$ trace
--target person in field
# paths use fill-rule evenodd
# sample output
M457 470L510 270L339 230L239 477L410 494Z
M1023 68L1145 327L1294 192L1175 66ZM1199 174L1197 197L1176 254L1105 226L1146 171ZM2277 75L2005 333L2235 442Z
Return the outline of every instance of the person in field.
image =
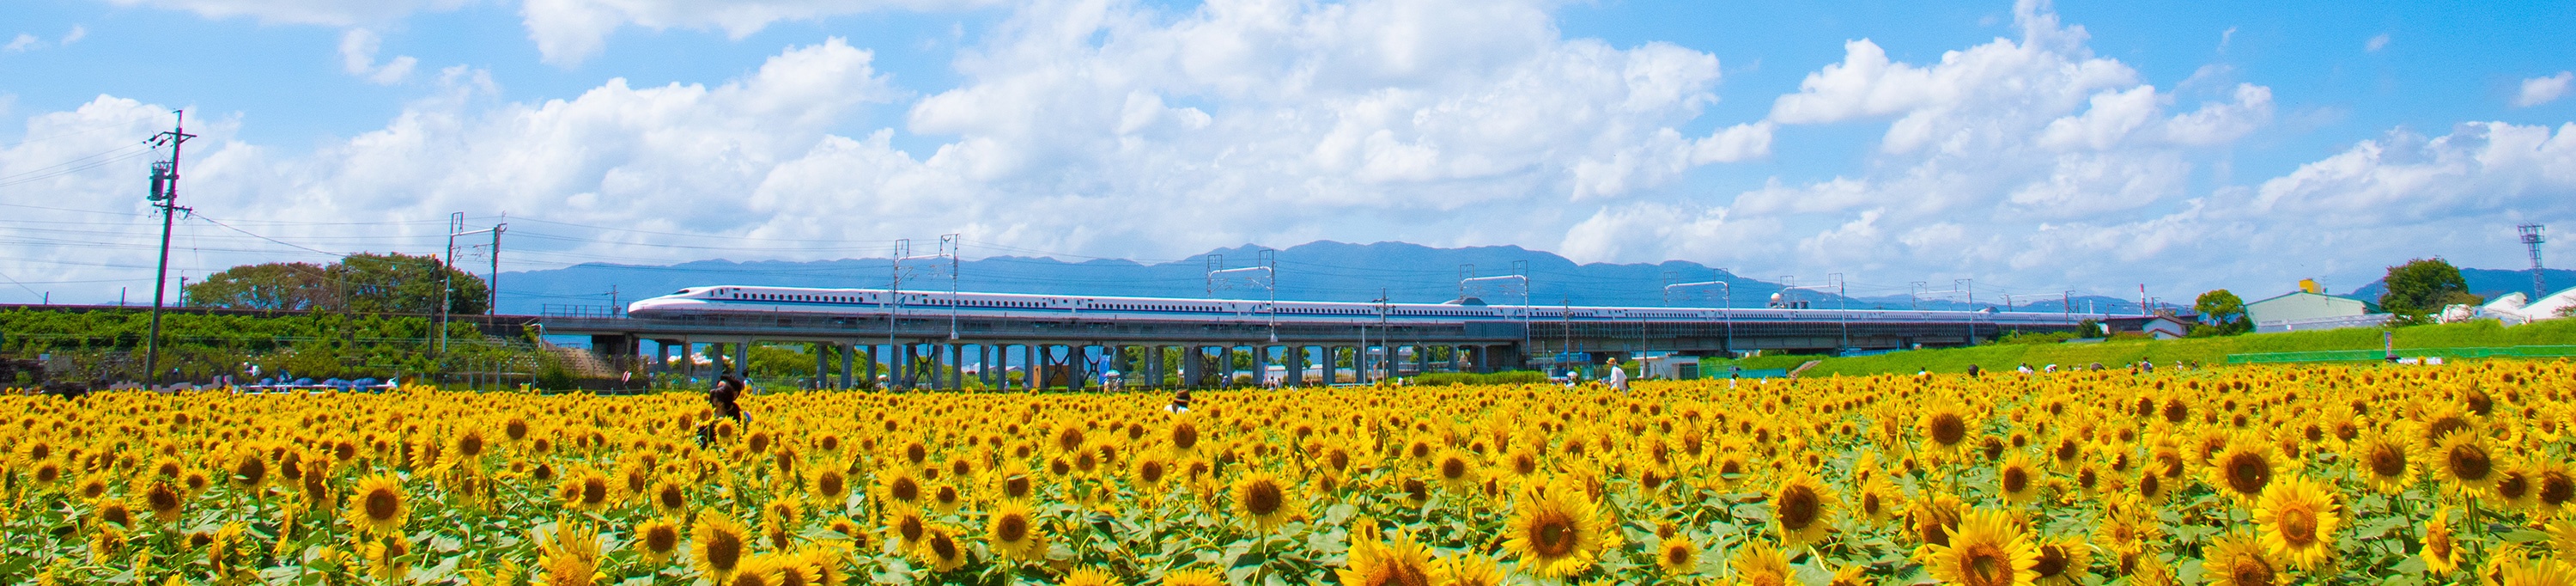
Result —
M723 375L707 393L707 398L715 417L720 419L727 418L733 419L738 428L748 422L739 403L739 397L745 387L744 382L739 377L732 375ZM699 442L702 447L712 443L715 438L715 422L711 421L698 429Z
M1620 365L1617 357L1607 359L1606 363L1609 368L1609 372L1604 383L1610 388L1624 393L1629 391L1628 375Z

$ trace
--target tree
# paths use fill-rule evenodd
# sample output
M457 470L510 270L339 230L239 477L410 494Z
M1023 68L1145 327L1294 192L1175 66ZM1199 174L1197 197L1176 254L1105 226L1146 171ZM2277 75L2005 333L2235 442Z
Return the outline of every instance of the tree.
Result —
M2240 297L2225 288L2202 293L2195 301L2194 308L2200 315L2200 321L2210 327L2215 335L2230 335L2250 331L2252 325L2247 316L2244 302Z
M298 263L271 263L237 266L209 276L203 281L185 286L186 302L189 306L297 311L337 306L328 286L330 268L319 265Z
M2386 291L2379 299L2383 311L2396 315L2404 322L2419 323L2445 306L2453 304L2478 304L2483 302L2482 298L2469 293L2464 279L2458 269L2443 259L2413 259L2405 264L2388 268L2384 281Z
M360 253L328 265L305 263L270 263L232 267L186 287L187 299L190 306L295 311L436 314L444 297L451 313L479 314L488 312L488 288L479 276L443 266L435 256L423 255ZM448 285L442 296L442 283Z

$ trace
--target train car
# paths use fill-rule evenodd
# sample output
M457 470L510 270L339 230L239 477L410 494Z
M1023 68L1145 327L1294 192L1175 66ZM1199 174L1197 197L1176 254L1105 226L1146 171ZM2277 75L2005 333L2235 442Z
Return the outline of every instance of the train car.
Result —
M1234 300L959 292L941 292L721 285L689 288L632 303L627 315L646 318L709 315L801 314L882 318L890 313L915 316L956 314L961 317L1038 318L1208 322L1268 321L1315 324L1445 324L1499 321L1613 322L1843 322L1990 323L2000 325L2067 325L2078 319L2102 316L1978 311L1843 310L1831 309L1622 307L1486 305L1469 299L1438 304Z

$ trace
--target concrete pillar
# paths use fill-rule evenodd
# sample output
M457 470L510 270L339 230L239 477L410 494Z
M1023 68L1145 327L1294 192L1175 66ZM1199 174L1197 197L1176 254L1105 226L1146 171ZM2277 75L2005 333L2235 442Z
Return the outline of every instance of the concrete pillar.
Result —
M1151 388L1161 386L1164 369L1163 360L1163 347L1159 345L1146 345L1141 348L1140 358L1145 376L1141 379L1146 387Z
M752 342L749 338L734 345L735 357L733 366L735 375L747 381L751 378L748 371Z
M885 390L882 385L876 384L880 371L880 363L885 354L875 345L871 344L866 346L869 355L865 365L865 380L879 391Z
M843 390L852 388L853 369L855 352L853 345L845 343L834 343L833 347L840 358L840 367L837 388Z
M1204 368L1202 364L1203 358L1197 346L1191 345L1181 346L1180 366L1182 370L1180 380L1181 387L1200 387Z
M893 352L893 359L890 374L891 383L895 388L910 390L915 373L914 362L915 347L909 343L902 343L890 347Z
M946 378L947 384L945 388L949 390L964 390L962 345L953 343L940 345L944 349L946 364L941 373Z
M1076 344L1068 346L1068 371L1072 374L1069 380L1068 390L1080 391L1089 389L1095 385L1097 373L1092 370L1094 354L1092 346L1085 344Z
M1030 346L1025 346L1025 354L1028 354L1028 364L1025 364L1025 379L1028 379L1028 391L1033 392L1040 390L1046 390L1046 362L1048 358L1046 354L1046 343L1030 343Z
M829 365L824 351L825 343L810 343L808 348L814 359L815 368L814 388L819 389L829 388Z

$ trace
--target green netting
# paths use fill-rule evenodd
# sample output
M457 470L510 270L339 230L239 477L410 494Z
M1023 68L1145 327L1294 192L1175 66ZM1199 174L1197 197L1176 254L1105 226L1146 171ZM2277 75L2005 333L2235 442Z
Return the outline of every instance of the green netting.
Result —
M2394 353L2401 358L2439 357L2447 359L2502 358L2535 358L2576 357L2576 345L2549 345L2545 346L2418 348L2399 348ZM2387 350L2368 349L2234 354L2226 355L2226 362L2233 364L2312 362L2361 362L2386 360Z

